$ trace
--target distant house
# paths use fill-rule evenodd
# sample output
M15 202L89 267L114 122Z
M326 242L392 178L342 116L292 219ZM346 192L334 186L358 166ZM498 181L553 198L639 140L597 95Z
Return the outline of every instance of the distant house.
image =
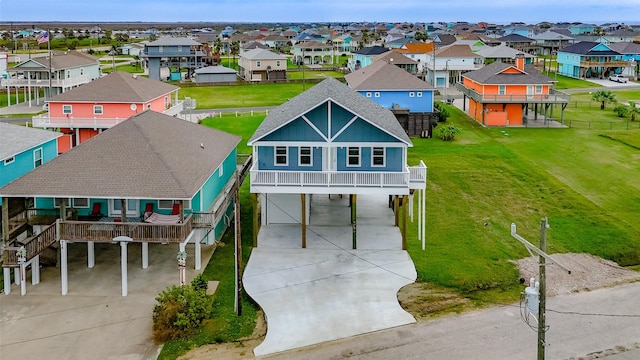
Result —
M559 50L557 54L558 70L558 74L570 77L579 78L606 77L613 73L618 73L629 72L626 68L630 67L629 62L623 59L622 54L614 50L610 46L601 43L581 41Z
M250 192L259 196L260 202L254 196L254 208L261 212L261 226L268 226L274 224L302 224L302 247L306 246L306 224L309 224L313 196L343 194L350 197L350 204L354 207L351 218L353 226L353 249L357 248L356 214L357 194L382 194L405 197L414 189L426 189L426 165L408 167L407 162L407 149L412 146L412 142L391 112L332 78L327 79L270 112L249 140L248 145L253 147L254 160L251 172ZM360 241L367 241L360 235Z
M279 35L267 35L259 40L260 43L266 45L270 48L272 49L276 49L280 51L286 47L287 47L290 42L290 39Z
M468 100L468 114L478 122L488 126L523 126L529 106L534 106L534 113L538 114L538 105L542 106L545 115L551 104L562 105L562 114L569 101L568 95L552 89L552 79L538 72L533 65L525 65L525 58L521 56L516 59L515 64L507 64L496 62L489 64L478 70L462 74L463 81L455 86L464 94L464 111Z
M629 66L625 67L621 72L621 74L628 77L632 79L637 79L640 72L640 44L635 43L631 42L619 42L615 43L609 44L609 46L612 50L616 51L622 55L622 60L628 62Z
M236 82L237 78L237 71L220 65L215 66L210 66L202 68L196 70L193 79L194 83L227 83Z
M577 35L592 34L597 26L593 24L589 24L579 23L577 24L573 24L569 26L568 25L568 29L573 35Z
M574 37L554 31L548 30L542 33L533 35L532 39L536 40L536 55L553 55L557 54L557 51L561 49L566 47L575 42Z
M483 65L484 60L482 56L473 51L468 45L460 45L456 43L449 46L435 50L435 54L427 54L426 68L427 70L426 81L439 88L447 88L461 81L461 75L469 71L480 69Z
M133 44L128 44L121 47L121 51L123 55L138 56L144 51L144 44L136 43L131 43Z
M280 80L286 79L287 57L262 49L253 49L240 54L238 65L239 70L237 75L239 76L247 81L257 81Z
M85 246L88 271L101 261L95 243L122 247L122 264L127 265L127 246L141 246L142 269L149 267L149 246L175 246L177 251L185 252L187 244L193 244L196 250L188 256L197 270L201 265L201 244L211 244L223 234L233 209L234 199L231 190L236 182L236 150L240 137L178 119L152 111L146 111L136 115L69 152L61 155L1 188L0 197L16 199L35 198L35 209L19 219L39 229L25 247L34 273L38 270L37 257L49 246L58 245L60 253L60 267L63 296L74 289L68 281L68 247L73 246ZM16 246L4 248L3 261L6 294L11 290L9 270L17 265ZM127 272L123 270L123 296L126 296ZM175 259L168 263L152 266L175 266ZM3 223L9 222L9 216L3 212Z
M536 42L534 39L521 35L517 33L513 33L496 39L501 42L505 45L512 48L525 53L531 53L535 52L536 47Z
M32 123L34 127L53 129L58 129L65 135L58 139L58 152L64 152L74 147L136 114L147 110L151 110L173 116L180 113L183 108L183 102L177 99L179 87L125 72L116 72L54 97L48 100L48 113L32 117Z
M292 49L293 58L292 61L296 64L302 63L307 65L312 64L320 64L331 63L333 55L335 55L334 48L333 46L316 41L302 41L295 44Z
M392 111L405 131L410 136L429 136L431 128L431 120L434 110L434 94L436 89L428 83L392 64L384 61L377 61L371 65L348 74L345 77L350 88L369 99Z
M23 61L7 70L8 78L2 82L9 92L24 92L28 95L26 100L30 105L39 105L41 100L39 96L40 91L44 92L44 97L48 98L65 92L71 89L90 82L100 77L99 59L95 57L76 51L70 51L63 54L53 53L50 59L46 57L34 58Z
M485 47L477 51L476 53L484 58L484 63L488 64L492 62L499 61L503 63L511 63L515 64L516 58L521 55L525 60L525 64L532 64L535 58L536 57L532 55L508 46L505 44L501 44L503 45L492 47Z
M428 58L428 54L433 53L435 44L432 42L425 43L419 42L421 43L408 43L403 46L399 49L395 49L394 51L400 53L409 58L413 60L417 61L417 70L420 74L425 70L425 66Z
M373 63L380 61L386 62L390 64L394 65L406 71L411 74L416 75L418 71L418 61L412 59L402 54L395 51L388 51L388 52L375 56L372 60Z
M363 48L353 53L349 62L349 70L353 71L369 65L372 63L374 57L390 50L384 47L378 46L373 46L364 48Z
M183 38L165 37L146 44L143 52L140 56L148 60L149 78L153 80L166 80L161 78L161 67L185 69L189 69L188 78L198 68L205 66L205 61L204 59L207 55L203 48L202 44L188 38Z

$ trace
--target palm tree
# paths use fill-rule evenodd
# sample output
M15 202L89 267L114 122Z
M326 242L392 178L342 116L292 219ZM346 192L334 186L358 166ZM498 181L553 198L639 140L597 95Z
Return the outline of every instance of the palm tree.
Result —
M235 59L236 55L238 55L240 51L240 43L237 41L232 41L230 45L230 52L233 57L233 62L235 65Z
M637 106L635 102L630 101L629 103L630 107L629 109L629 113L631 116L631 121L635 121L636 117L636 113L640 115L640 107Z
M596 101L601 102L601 107L600 105L601 110L605 108L607 102L608 103L615 103L616 101L616 97L614 93L612 91L608 90L599 90L592 93L592 100Z
M213 43L214 51L215 54L219 55L222 48L222 42L220 38L216 38Z

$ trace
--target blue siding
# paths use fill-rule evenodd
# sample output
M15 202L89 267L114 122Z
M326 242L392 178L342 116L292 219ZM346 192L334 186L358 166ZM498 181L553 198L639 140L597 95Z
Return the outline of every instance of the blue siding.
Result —
M377 91L380 95L379 97L375 97L376 91L359 91L360 94L366 97L367 93L371 94L370 99L384 107L390 109L396 104L401 108L409 109L412 112L433 112L433 91L425 90L414 90L408 91ZM414 96L410 98L410 92L413 92ZM422 93L419 98L418 93Z
M313 157L312 166L303 166L299 165L298 146L292 146L288 147L288 166L276 166L274 163L274 151L275 147L271 146L258 146L258 163L257 165L259 170L281 170L304 171L322 171L322 147L312 147L312 153Z
M385 167L377 166L372 166L371 147L360 147L360 166L347 166L347 147L340 147L337 151L337 171L375 171L377 172L382 171L399 172L403 170L403 148L386 148L385 153Z
M346 109L337 104L332 103L332 115L331 124L332 132L331 136L333 137L341 129L354 117L354 114Z
M183 56L187 56L191 54L190 46L186 45L187 46L179 46L163 46L163 51L159 52L160 46L147 46L146 53L149 57L164 57ZM181 47L181 51L177 50Z
M221 178L219 175L219 169L213 173L203 186L201 191L202 201L204 209L202 210L208 210L225 185L233 175L236 169L236 150L234 149L227 157L224 161L222 166L223 168L223 173Z
M328 106L326 102L320 106L312 110L304 115L326 136L328 136L328 120L327 122Z
M359 118L353 123L339 136L335 140L335 142L351 143L360 142L396 142L400 141L387 133L375 127L371 124Z
M0 161L0 187L5 185L14 180L35 169L34 152L37 149L42 149L42 164L46 163L57 156L57 139L52 139L52 140L22 152L14 156L14 160L12 163L5 165L4 159Z
M264 141L325 141L318 132L311 127L301 117L292 121L281 128L263 138Z

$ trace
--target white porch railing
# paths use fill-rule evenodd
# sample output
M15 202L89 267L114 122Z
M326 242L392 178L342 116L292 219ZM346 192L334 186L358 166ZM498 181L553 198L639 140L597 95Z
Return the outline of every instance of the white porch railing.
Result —
M325 187L377 187L381 188L388 187L409 187L410 173L408 169L402 172L386 172L364 171L360 172L348 171L291 171L259 170L251 169L251 186L274 186Z
M426 189L427 167L421 159L419 166L415 166L409 167L409 177L410 185L409 185L411 189Z
M33 87L49 87L49 84L53 87L60 88L68 88L81 85L90 82L89 76L84 75L66 79L52 79L50 83L48 79L21 79L11 78L3 80L3 86L22 87L32 86Z
M44 128L56 128L60 127L67 128L88 128L103 129L110 128L118 124L127 119L128 118L116 118L96 117L92 118L72 117L50 117L49 114L43 114L32 117L32 121L33 127ZM179 114L183 111L183 101L177 101L172 103L171 107L162 113L171 116Z

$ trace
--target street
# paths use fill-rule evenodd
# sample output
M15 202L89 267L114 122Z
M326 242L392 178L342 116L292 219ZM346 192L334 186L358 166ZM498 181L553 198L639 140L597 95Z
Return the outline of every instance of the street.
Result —
M537 352L537 332L531 329L521 320L519 305L500 305L488 309L400 327L319 345L301 350L281 353L267 358L272 359L421 359L456 360L464 359L487 360L505 359L516 360L535 359ZM609 358L629 359L640 358L640 281L636 283L551 298L547 302L547 324L549 328L546 337L548 344L546 359L591 359L599 356L589 354L600 353L609 349L608 353L622 352Z

